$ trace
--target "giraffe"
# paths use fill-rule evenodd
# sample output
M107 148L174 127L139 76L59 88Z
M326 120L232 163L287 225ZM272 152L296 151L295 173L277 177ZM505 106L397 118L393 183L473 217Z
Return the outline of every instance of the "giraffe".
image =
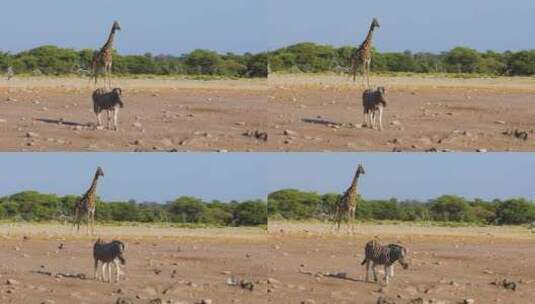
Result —
M373 36L374 32L376 28L380 28L380 25L376 17L372 21L372 22L367 36L363 43L356 49L355 49L351 55L351 65L353 77L353 81L356 81L356 76L358 65L362 63L362 68L363 78L365 77L367 80L367 85L369 89L370 85L369 75L371 62L372 58Z
M97 83L98 77L98 73L103 70L106 85L109 89L111 86L111 78L113 58L113 44L116 32L122 30L118 22L114 21L110 34L106 42L100 51L96 52L93 58L91 67L93 75L92 76L95 80L95 86Z
M94 176L92 183L90 187L87 191L82 197L75 205L74 210L74 220L72 229L74 230L77 225L77 232L79 232L80 227L80 223L84 215L87 215L87 234L89 234L89 230L91 225L91 234L94 234L94 219L96 208L96 193L98 178L105 175L101 167L98 167Z
M357 205L358 185L358 181L361 174L364 175L365 173L364 167L360 164L359 164L351 184L349 188L345 192L339 200L335 208L335 214L334 219L337 231L339 231L341 223L345 216L348 222L349 228L353 232L354 225L354 221Z

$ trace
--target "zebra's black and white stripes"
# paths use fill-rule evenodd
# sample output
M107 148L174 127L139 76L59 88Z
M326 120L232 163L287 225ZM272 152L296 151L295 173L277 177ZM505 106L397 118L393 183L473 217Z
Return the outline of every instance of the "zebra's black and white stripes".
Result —
M375 266L378 265L384 265L385 269L385 284L389 285L389 278L394 277L394 272L393 263L398 262L402 265L404 269L407 269L409 265L408 258L408 251L405 247L395 244L391 244L384 246L375 240L372 240L367 243L365 247L365 257L361 264L362 265L366 264L366 280L369 281L369 271L373 269L374 281L378 281Z
M373 129L377 128L382 131L383 127L382 118L384 109L387 105L386 95L386 91L384 87L379 87L375 90L369 89L363 92L363 105L364 121L364 125Z

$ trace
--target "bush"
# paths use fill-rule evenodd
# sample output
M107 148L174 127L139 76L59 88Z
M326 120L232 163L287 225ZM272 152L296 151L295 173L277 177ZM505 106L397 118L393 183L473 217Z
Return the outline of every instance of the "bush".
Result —
M381 53L374 49L371 70L379 72L439 73L475 73L491 75L535 75L535 50L499 53L490 51L483 53L467 47L456 47L449 51L440 54L426 53L413 53L409 51ZM350 65L350 57L355 47L346 46L337 48L331 46L311 43L300 43L276 50L268 54L271 69L276 72L305 72L316 73L328 71L332 72L349 71Z
M238 55L230 53L223 55L207 50L196 50L190 53L181 56L163 55L155 56L149 53L141 55L120 55L114 51L114 59L113 72L123 74L178 75L182 74L195 75L206 75L230 77L267 77L267 53ZM73 49L61 48L54 46L41 46L18 54L0 53L0 68L4 71L11 65L17 74L31 74L35 76L46 75L62 75L71 74L88 75L95 51L88 49L78 51Z
M103 202L97 197L96 219L100 221L137 222L147 222L156 223L161 222L194 223L223 226L227 225L240 226L267 225L267 207L265 201L252 201L223 203L218 201L210 202L205 202L200 199L191 197L181 197L165 204L153 203L138 203L133 200L125 202ZM70 195L62 197L51 194L43 194L33 191L26 191L9 196L0 199L0 219L38 221L63 220L67 217L73 216L75 203L79 200L79 197Z
M535 204L522 199L518 199L503 201L498 200L488 201L477 199L470 201L454 195L445 195L426 202L413 200L401 202L395 199L385 200L366 200L360 197L358 198L357 211L356 217L360 219L375 220L422 221L453 222L464 223L495 224L526 224L535 221ZM287 189L271 193L268 198L268 215L270 219L275 220L285 219L290 220L308 220L312 219L321 220L330 219L341 196L340 194L331 193L320 195L313 192L304 192L294 189Z

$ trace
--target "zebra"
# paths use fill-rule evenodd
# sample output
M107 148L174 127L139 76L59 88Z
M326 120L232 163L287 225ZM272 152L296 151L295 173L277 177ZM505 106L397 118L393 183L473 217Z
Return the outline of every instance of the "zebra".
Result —
M369 277L370 267L373 271L374 279L376 283L378 280L375 268L376 265L384 265L385 271L385 284L389 285L389 278L394 278L394 263L399 262L404 269L408 269L409 265L408 251L405 247L395 244L390 244L386 246L383 246L375 240L370 240L365 247L365 257L361 264L362 265L366 264L366 281L369 281Z
M115 131L118 131L118 116L119 108L123 108L124 104L122 100L122 90L119 88L114 88L111 92L103 88L100 88L95 90L92 96L93 101L93 105L94 111L97 117L97 128L101 126L102 124L100 116L102 111L106 111L107 115L107 128L110 129L110 112L113 112L114 128Z
M368 89L364 91L362 100L363 102L363 107L364 121L363 125L373 128L383 129L382 119L383 115L383 111L387 104L386 95L386 91L384 87L378 87L376 90Z
M111 243L106 243L99 238L95 243L93 248L94 266L94 279L99 280L100 278L98 274L98 262L101 261L102 265L102 280L106 282L106 265L108 269L108 282L111 282L111 265L112 261L116 267L116 282L118 282L121 274L125 274L120 270L119 264L119 260L122 265L125 265L126 261L123 255L125 250L125 246L123 242L114 239Z

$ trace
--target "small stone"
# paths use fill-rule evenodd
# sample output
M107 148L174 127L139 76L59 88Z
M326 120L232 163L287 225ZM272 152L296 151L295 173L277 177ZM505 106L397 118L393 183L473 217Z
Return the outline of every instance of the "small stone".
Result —
M476 152L482 153L486 153L489 151L486 149L477 149Z
M9 285L17 285L20 283L16 280L12 279L7 279L6 284Z
M506 122L501 120L498 120L494 122L495 124L504 125L506 124Z
M463 303L466 304L474 304L475 302L475 300L470 298L466 299L464 299Z
M401 124L402 123L398 120L395 120L390 123L392 126L400 126Z
M142 127L142 124L139 122L135 122L134 124L133 122L133 127L140 128Z
M200 303L203 304L211 304L214 302L210 299L202 299Z
M32 132L27 132L26 135L27 138L35 138L39 137L39 134Z
M296 136L297 134L295 131L289 130L288 129L284 131L284 135L289 136Z

